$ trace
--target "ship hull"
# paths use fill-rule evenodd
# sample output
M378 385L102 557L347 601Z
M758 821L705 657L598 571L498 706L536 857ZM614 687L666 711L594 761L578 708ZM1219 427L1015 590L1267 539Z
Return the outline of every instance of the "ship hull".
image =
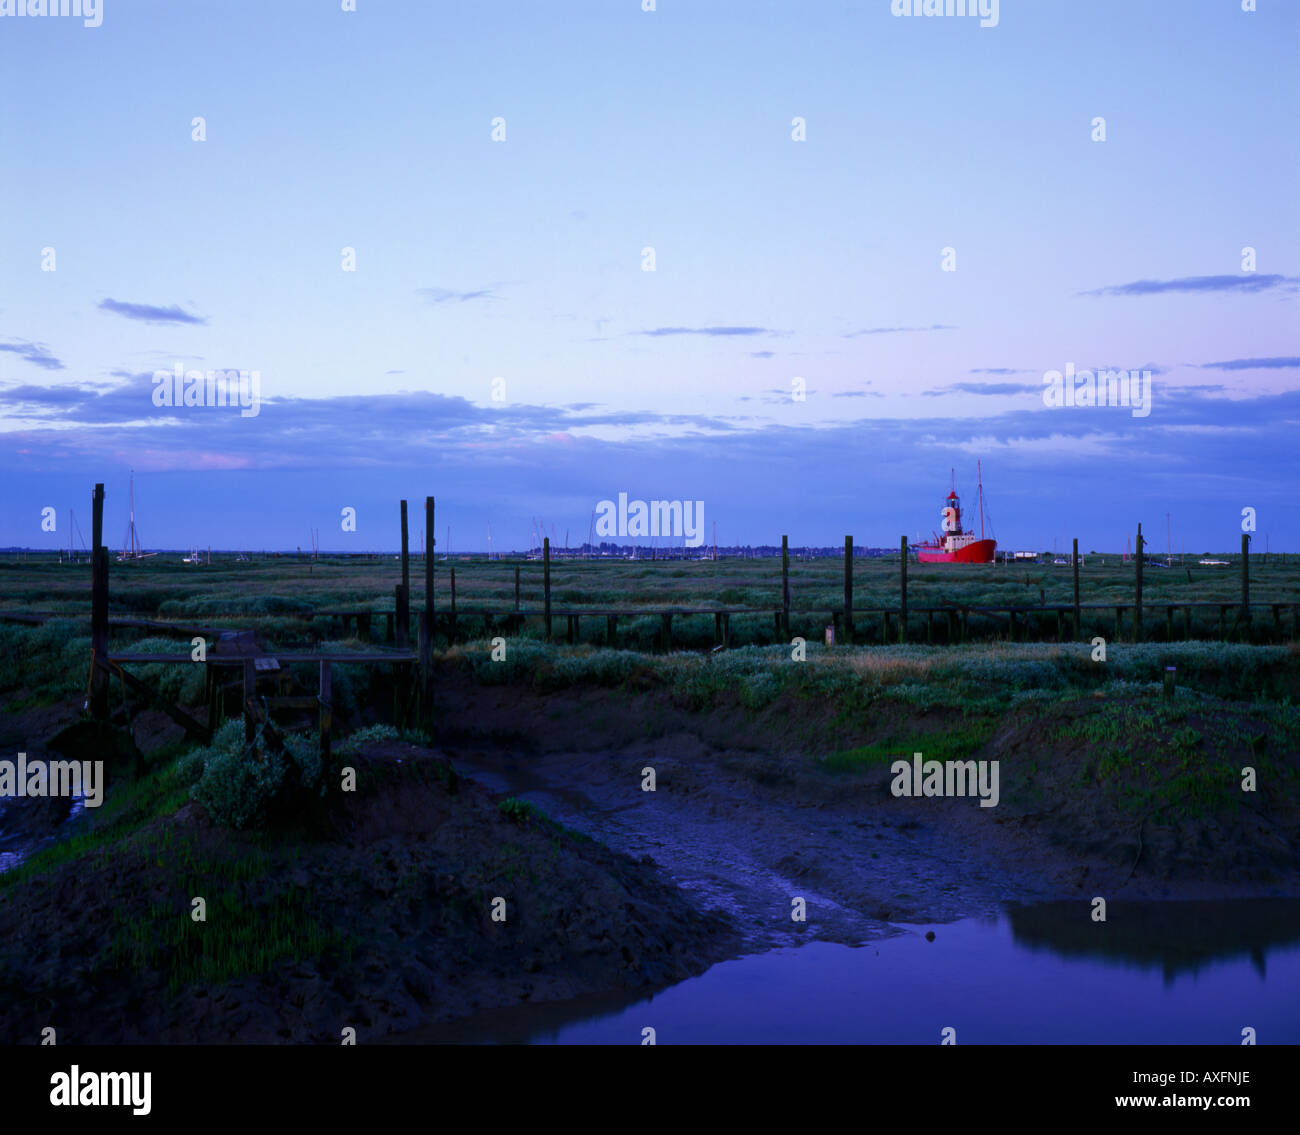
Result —
M930 545L921 545L916 548L919 563L940 563L965 563L986 564L994 562L996 541L987 539L973 542L954 551L949 551Z

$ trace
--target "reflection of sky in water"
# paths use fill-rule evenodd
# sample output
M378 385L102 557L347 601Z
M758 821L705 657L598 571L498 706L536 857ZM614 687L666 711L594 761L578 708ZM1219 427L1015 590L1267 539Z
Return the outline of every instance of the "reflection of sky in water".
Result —
M1008 917L909 928L907 933L856 948L820 942L721 963L704 974L629 1005L581 1007L534 1006L481 1015L474 1023L421 1031L419 1040L638 1044L644 1027L655 1027L657 1043L826 1043L939 1044L944 1027L957 1029L957 1043L1240 1044L1242 1027L1255 1027L1260 1043L1300 1043L1300 935L1224 946L1170 983L1160 967L1136 966L1121 953L1058 953L1038 942L1031 949L1015 939ZM1290 925L1300 918L1300 900L1272 900ZM1209 905L1220 908L1222 922L1232 926L1238 904L1198 904L1197 925ZM1192 904L1160 904L1170 916L1159 921L1178 925L1175 908ZM1129 940L1132 947L1159 950L1162 942ZM1175 929L1167 944L1174 952L1182 948ZM1268 957L1265 973L1252 958L1262 952ZM927 943L923 932L933 929L937 938Z
M0 850L0 874L17 866L31 853L34 848L47 841L67 834L65 827L86 811L85 794L73 794L67 817L55 832L41 839L13 845L9 850ZM4 840L7 834L2 824L6 806L11 803L10 798L0 796L0 841Z

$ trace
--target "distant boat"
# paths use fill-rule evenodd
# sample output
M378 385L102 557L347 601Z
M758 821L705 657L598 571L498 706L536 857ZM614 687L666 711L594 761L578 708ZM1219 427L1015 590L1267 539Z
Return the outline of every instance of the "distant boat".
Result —
M134 519L134 503L133 470L130 479L130 518L123 549L117 556L118 563L143 559L158 554L142 551L137 530Z
M201 553L196 548L190 555L183 558L182 562L188 564L193 564L197 565L202 563Z
M967 563L986 564L994 562L997 541L984 538L982 480L982 473L977 462L980 517L980 536L964 531L962 526L960 502L955 490L955 476L953 486L941 509L943 535L936 535L934 542L916 544L918 561L922 563Z

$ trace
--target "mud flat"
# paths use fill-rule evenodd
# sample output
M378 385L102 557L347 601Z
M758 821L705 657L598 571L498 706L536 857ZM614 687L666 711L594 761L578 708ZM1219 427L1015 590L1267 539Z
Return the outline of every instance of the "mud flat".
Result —
M725 917L702 914L651 864L620 854L521 808L500 808L487 792L427 750L396 742L374 746L354 759L361 787L354 800L332 815L329 831L257 834L215 827L194 802L96 843L93 829L79 828L86 849L50 864L36 858L0 877L0 1036L8 1043L39 1043L42 1028L53 1024L62 1043L338 1043L345 1027L356 1028L359 1042L529 999L562 1001L594 992L663 987L736 952L739 938ZM205 897L208 917L201 925L191 918L193 896ZM95 823L120 823L110 814Z
M1182 761L1160 764L1161 738L1144 738L1152 753L1120 787L1105 784L1107 741L1090 742L1079 725L1102 711L1123 726L1125 705L1084 697L1004 715L969 757L1000 762L1003 794L997 807L981 808L975 799L895 797L890 790L891 773L871 738L915 737L917 749L961 723L958 713L881 712L877 720L846 726L826 707L776 704L758 713L733 703L702 714L681 707L667 690L565 690L541 694L465 682L443 688L455 722L499 723L464 732L444 749L457 768L498 792L521 796L561 821L630 854L649 855L703 908L718 908L736 920L750 952L814 938L852 944L890 933L894 922L939 922L992 913L1008 904L1106 896L1108 900L1213 899L1300 895L1300 811L1294 739L1257 706L1215 707L1216 720L1227 718L1240 750L1200 751L1189 760L1235 788L1244 763L1268 764L1271 790L1238 804L1230 791L1198 810L1189 806L1200 783L1187 778ZM795 897L806 900L807 922L790 918ZM641 788L648 768L655 769L655 792Z

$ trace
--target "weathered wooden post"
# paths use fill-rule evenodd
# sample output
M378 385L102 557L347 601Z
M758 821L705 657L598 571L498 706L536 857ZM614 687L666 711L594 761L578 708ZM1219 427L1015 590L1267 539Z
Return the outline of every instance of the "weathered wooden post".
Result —
M843 615L845 643L851 645L854 640L853 613L853 540L851 535L846 535L845 540L844 583L844 606Z
M543 543L544 579L544 631L546 641L550 642L552 633L551 598L550 565L550 548L549 537L545 537Z
M409 569L409 546L407 508L407 500L401 500L401 567L402 579L395 596L396 616L396 646L400 649L409 649L409 634L410 626L409 603L410 586Z
M1074 537L1072 555L1073 587L1073 601L1074 637L1077 641L1081 636L1080 619L1079 557L1078 548L1078 539Z
M784 636L788 639L790 634L790 604L788 535L782 535L782 623Z
M420 684L420 698L422 725L426 732L432 732L434 722L433 711L433 642L436 626L436 611L434 597L435 498L429 495L426 499L426 526L427 538L425 562L425 608L420 621L419 650Z
M1142 638L1143 569L1144 553L1144 542L1140 523L1138 524L1135 551L1135 600L1133 641L1138 644Z
M93 498L92 607L92 648L91 709L96 720L108 720L108 675L107 664L108 642L108 551L102 544L104 491L104 483L96 483Z
M330 751L332 716L331 662L324 658L320 663L319 723L320 737L320 753L323 762L329 759Z
M255 731L255 726L253 714L253 704L256 688L256 678L255 665L252 657L244 658L243 665L242 696L243 700L244 740L246 745L251 744L254 739Z
M899 630L899 643L905 643L907 636L908 608L907 583L908 545L905 535L900 538L900 607Z
M1243 624L1248 623L1251 617L1249 603L1249 549L1250 535L1242 532L1241 541L1241 609L1240 618Z

